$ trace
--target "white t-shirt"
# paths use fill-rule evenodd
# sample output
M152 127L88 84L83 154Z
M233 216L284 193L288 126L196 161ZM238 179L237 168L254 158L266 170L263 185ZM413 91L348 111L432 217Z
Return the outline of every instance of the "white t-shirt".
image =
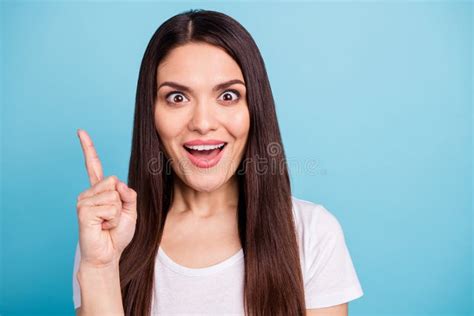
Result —
M336 217L321 205L292 197L293 211L296 220L301 266L303 273L306 307L307 309L328 307L348 302L364 295L345 241L343 230ZM243 297L244 257L242 249L230 257L219 263L205 268L189 268L178 264L168 257L160 247L155 262L155 286L152 301L152 314L167 315L244 315ZM81 303L80 290L76 276L80 258L80 250L77 244L73 273L73 296L74 308L78 308Z

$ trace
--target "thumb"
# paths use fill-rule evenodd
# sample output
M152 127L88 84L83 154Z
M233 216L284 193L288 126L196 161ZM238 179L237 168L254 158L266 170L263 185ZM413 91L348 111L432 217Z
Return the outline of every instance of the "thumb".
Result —
M127 186L124 182L120 181L117 186L118 191L120 195L120 197L122 201L122 206L124 210L131 213L136 214L137 196L136 192L132 189Z

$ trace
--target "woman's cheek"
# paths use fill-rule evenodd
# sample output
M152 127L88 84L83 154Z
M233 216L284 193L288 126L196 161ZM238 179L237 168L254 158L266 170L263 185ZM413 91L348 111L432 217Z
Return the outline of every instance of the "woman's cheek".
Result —
M171 144L170 141L173 137L172 125L166 120L166 116L161 113L156 113L155 118L155 125L161 141L163 147L164 153L168 158L169 158L173 157L171 155L172 151L170 147Z
M170 138L178 135L180 131L180 125L183 120L178 117L180 116L169 112L164 109L157 109L155 113L155 124L158 132L162 139Z
M249 128L249 113L247 107L243 108L238 110L240 111L236 111L230 115L231 119L228 122L229 129L232 134L237 137L245 136L248 132Z

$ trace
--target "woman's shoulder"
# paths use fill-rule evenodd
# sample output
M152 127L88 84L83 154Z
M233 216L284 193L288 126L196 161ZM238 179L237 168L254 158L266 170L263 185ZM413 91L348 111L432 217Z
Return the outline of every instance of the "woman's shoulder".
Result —
M317 237L329 234L338 234L342 232L342 228L339 221L335 215L322 204L298 198L292 196L292 207L296 224L298 229L302 233L310 231Z
M348 302L364 295L363 291L353 264L349 250L346 244L342 228L336 216L321 204L297 198L292 196L293 208L298 236L298 241L300 249L300 255L305 288L305 298L307 308L320 308L332 306Z

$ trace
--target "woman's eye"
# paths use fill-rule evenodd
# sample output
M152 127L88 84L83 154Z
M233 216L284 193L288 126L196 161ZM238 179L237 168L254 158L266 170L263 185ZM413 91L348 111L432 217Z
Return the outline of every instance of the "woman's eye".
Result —
M224 101L229 102L237 101L240 97L240 93L236 90L226 90L222 95Z
M171 92L166 95L166 99L168 103L180 103L184 101L184 99L188 100L187 99L182 93L177 91L172 91L174 92Z
M168 103L174 103L172 104L181 103L187 101L189 101L182 92L177 91L173 91L169 93L168 93L165 98ZM224 102L234 102L238 101L240 97L240 93L236 90L230 89L232 90L227 90L220 96L222 97Z

